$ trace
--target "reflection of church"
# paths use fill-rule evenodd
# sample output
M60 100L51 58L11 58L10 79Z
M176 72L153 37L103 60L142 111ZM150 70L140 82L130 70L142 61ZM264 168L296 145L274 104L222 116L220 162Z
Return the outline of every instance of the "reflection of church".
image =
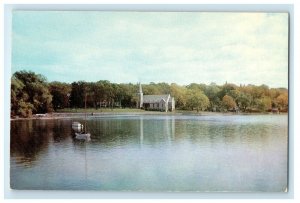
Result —
M140 144L141 146L146 143L147 145L152 144L171 143L173 139L174 141L175 139L175 117L163 116L158 120L144 119L148 117L145 117L141 116L139 120L140 140Z
M139 93L138 91L139 100L137 104L137 108L142 108L146 110L150 110L163 111L167 112L168 111L174 111L175 109L175 100L170 94L162 95L143 95L142 88L141 84L139 84Z

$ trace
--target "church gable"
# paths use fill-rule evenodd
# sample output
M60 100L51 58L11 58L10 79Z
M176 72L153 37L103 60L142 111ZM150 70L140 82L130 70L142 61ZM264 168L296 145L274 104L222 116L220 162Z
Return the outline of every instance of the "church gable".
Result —
M168 110L172 111L175 110L175 105L174 98L169 95L171 94L157 95L143 95L141 84L139 84L139 90L137 94L139 95L139 100L137 106L146 110L154 110L163 111L167 112Z

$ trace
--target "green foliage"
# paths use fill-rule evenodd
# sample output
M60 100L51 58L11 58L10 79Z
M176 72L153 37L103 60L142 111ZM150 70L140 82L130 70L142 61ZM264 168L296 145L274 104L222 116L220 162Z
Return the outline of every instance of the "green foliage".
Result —
M288 107L288 94L286 91L285 93L281 93L278 97L276 97L275 101L280 109L282 110L286 110Z
M68 83L56 82L51 82L49 85L49 90L52 95L52 103L54 110L65 108L70 107L69 100L71 93L71 85L67 84Z
M71 88L70 103L71 107L76 108L82 108L84 107L85 95L87 89L86 88L86 82L82 81L78 81L80 82L74 82L71 84Z
M49 91L47 82L44 76L31 72L23 71L19 71L14 73L11 79L11 116L19 116L26 117L30 116L34 113L44 113L52 111L52 96Z
M230 90L227 94L229 96L230 96L235 100L237 100L240 95L241 94L239 90L235 89L234 90Z
M226 81L226 85L225 83L221 88L221 92L220 90L218 97L219 95L220 100L221 99L226 95L229 95L231 91L238 89L237 88L237 86L233 84L227 83Z
M19 102L18 100L18 104L17 115L18 115L22 117L31 117L32 115L32 114L34 107L31 103L23 101L23 100L22 98Z
M22 89L24 88L24 84L18 79L14 76L12 76L11 81L11 116L16 116L18 114L19 106L19 101L22 97L23 95Z
M179 108L184 109L186 105L186 91L187 91L185 87L177 85L178 84L172 83L170 87L170 94L175 98L176 108Z
M186 104L189 109L193 110L196 109L198 113L199 111L200 110L206 110L209 105L209 100L207 96L201 91L193 90L188 90L187 93L186 98L187 96L187 100Z
M270 97L262 97L264 98L256 99L255 101L256 107L258 111L263 112L267 111L267 110L271 109L271 106L272 102Z
M236 108L236 103L232 97L228 95L225 95L222 99L222 103L226 110L230 110Z
M138 97L137 93L139 88L137 84L128 83L122 84L111 83L106 80L101 80L97 82L92 82L78 81L71 84L59 82L52 82L48 84L44 76L32 72L20 71L13 74L11 81L11 116L17 116L28 117L35 113L43 113L50 112L52 107L56 110L64 108L84 108L85 95L87 95L87 108L103 108L103 103L105 103L105 107L110 107L135 108L138 101ZM268 111L272 108L278 108L284 111L288 111L288 90L284 88L270 88L265 85L256 86L254 85L238 85L227 83L223 85L219 85L212 83L208 85L202 84L192 83L186 86L176 84L160 83L151 83L142 85L144 95L151 94L169 94L175 98L176 109L186 110L190 109L199 111L204 110L215 111L230 110L236 107L241 111L246 112L257 111L261 112Z
M216 85L215 83L211 83L210 85L206 87L204 92L207 96L210 102L210 108L208 108L212 111L216 111L217 109L220 105L220 98L217 96L220 94L221 88Z
M159 86L154 83L150 83L149 85L145 84L143 86L143 93L146 95L161 94L162 92Z
M246 93L241 93L237 98L238 107L243 111L245 112L247 109L248 107L249 109L252 100L251 95L250 95Z
M200 91L205 91L206 87L206 85L204 84L191 83L191 84L187 86L188 91L189 90Z

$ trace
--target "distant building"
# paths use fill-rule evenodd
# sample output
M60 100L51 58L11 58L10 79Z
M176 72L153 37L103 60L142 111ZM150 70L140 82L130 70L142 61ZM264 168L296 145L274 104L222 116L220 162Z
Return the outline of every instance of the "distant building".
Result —
M174 111L175 109L175 100L170 94L160 95L143 95L142 88L141 84L139 84L139 93L138 91L139 100L137 104L137 108L142 108L146 110L150 110L163 111L167 112L170 111Z

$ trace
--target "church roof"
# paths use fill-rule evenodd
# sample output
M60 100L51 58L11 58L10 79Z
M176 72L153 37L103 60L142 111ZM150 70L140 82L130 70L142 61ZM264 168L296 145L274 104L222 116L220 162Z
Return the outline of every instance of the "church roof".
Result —
M160 102L162 100L166 101L165 102L169 100L167 99L171 96L168 94L164 95L144 95L143 98L143 103L151 103Z

